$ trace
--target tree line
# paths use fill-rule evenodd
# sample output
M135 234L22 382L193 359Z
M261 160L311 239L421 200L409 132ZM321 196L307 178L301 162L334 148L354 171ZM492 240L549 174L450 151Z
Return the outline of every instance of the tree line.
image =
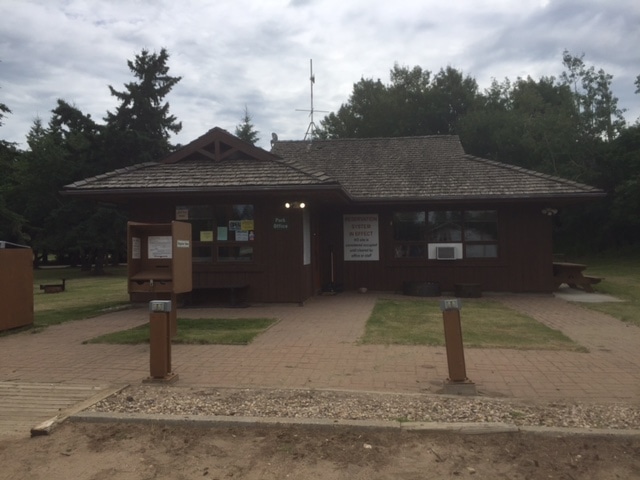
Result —
M94 268L99 274L109 254L114 261L125 259L126 214L115 207L61 196L60 191L63 186L79 180L119 168L160 158L174 148L170 141L170 135L180 132L182 125L169 111L169 104L164 99L181 78L169 75L168 52L163 48L158 54L144 50L127 64L135 79L119 91L109 85L110 94L120 102L114 112L108 111L102 122L97 122L63 99L58 100L47 125L37 118L26 137L28 150L19 151L14 144L4 141L0 143L0 168L4 173L0 180L0 239L27 244L35 251L36 264L47 261L49 253L57 255L62 261ZM9 107L3 104L3 114L10 114Z
M562 210L555 220L556 247L567 252L582 253L640 245L640 123L627 124L611 88L613 76L586 63L583 55L577 57L565 50L562 57L563 71L559 77L525 78L494 80L488 89L481 92L475 79L452 67L442 68L435 74L418 66L412 68L396 65L391 69L389 82L364 78L354 84L353 91L347 102L322 120L318 135L323 138L372 137L458 134L467 153L478 156L599 187L607 193L606 199L580 207ZM635 79L636 94L640 92L640 74Z
M579 245L591 251L640 244L640 124L627 125L611 88L612 75L587 64L583 57L564 52L562 60L564 71L558 78L552 77L494 80L489 88L481 92L475 79L450 66L434 73L419 67L392 66L389 83L364 78L353 85L353 92L339 110L324 117L316 134L322 138L374 137L458 134L467 153L597 186L608 193L605 200L562 212L555 218L557 241L564 249ZM120 90L107 86L119 105L99 122L60 98L46 124L37 118L27 136L27 150L19 150L14 143L0 141L0 239L32 246L38 261L46 261L50 253L64 261L100 271L109 255L115 262L125 258L126 213L114 207L61 196L59 191L66 184L130 165L155 160L174 150L170 135L179 133L182 127L165 99L181 78L169 75L169 53L163 48L158 54L144 50L127 64L134 78ZM242 122L236 127L235 134L253 145L259 140L246 105ZM5 116L11 114L10 106L0 103L0 127ZM634 84L640 94L640 74Z

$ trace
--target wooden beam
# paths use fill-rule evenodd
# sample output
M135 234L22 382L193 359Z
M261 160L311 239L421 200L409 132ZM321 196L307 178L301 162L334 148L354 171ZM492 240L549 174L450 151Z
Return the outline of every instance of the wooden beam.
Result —
M230 149L225 152L220 156L220 160L221 160L229 156L237 151L238 151L238 149L234 147L231 147Z
M198 149L197 152L210 159L214 161L218 161L219 159L216 155L204 149Z

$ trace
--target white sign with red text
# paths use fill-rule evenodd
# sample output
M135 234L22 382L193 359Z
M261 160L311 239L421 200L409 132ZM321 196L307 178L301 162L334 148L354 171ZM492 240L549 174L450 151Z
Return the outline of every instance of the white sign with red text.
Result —
M379 261L379 243L378 214L348 214L343 216L344 240L344 261Z

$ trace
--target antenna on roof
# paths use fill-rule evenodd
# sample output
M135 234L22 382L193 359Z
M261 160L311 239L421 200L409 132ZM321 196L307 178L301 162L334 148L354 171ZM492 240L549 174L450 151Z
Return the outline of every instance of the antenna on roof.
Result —
M314 122L314 116L313 118L314 111L325 113L330 113L327 111L314 110L313 97L313 86L315 82L315 77L313 73L312 59L310 59L310 109L308 110L296 109L296 111L305 111L309 112L310 122L304 137L306 141L308 136L312 141L314 137L315 138L318 130Z

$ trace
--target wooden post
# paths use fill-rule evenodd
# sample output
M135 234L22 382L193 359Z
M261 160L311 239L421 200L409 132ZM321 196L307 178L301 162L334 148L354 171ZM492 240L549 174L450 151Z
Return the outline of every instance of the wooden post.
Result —
M170 323L169 321L170 329L170 337L172 338L176 336L178 331L177 320L177 296L175 293L171 293L171 300Z
M460 311L451 309L443 311L443 318L445 339L449 376L449 380L455 382L467 381L466 369L463 346L460 315Z
M172 310L175 311L171 301L151 301L149 305L150 311L150 376L144 382L171 382L177 380L178 375L171 372L171 320Z
M468 395L476 395L476 391L475 384L468 379L466 373L466 367L464 355L461 322L460 316L461 302L459 299L443 299L441 302L441 309L443 313L443 322L449 377L444 384L444 392L449 394Z

